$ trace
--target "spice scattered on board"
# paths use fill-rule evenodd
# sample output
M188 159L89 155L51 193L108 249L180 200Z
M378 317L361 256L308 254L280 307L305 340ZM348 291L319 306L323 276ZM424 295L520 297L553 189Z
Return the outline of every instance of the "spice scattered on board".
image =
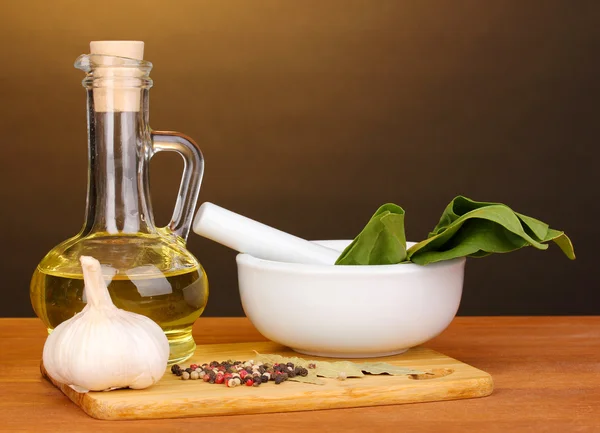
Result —
M423 371L401 367L381 362L369 363L356 363L348 361L329 362L325 361L309 361L296 357L286 357L270 354L260 354L256 352L256 360L240 361L227 360L222 362L214 361L200 365L192 363L189 368L184 369L177 365L172 365L171 372L183 380L200 380L213 384L223 384L229 387L243 385L256 387L271 381L278 385L287 380L321 385L325 383L320 377L335 378L342 381L348 378L362 377L366 374L412 375L417 374L429 374Z
M182 369L178 364L171 367L171 372L183 380L197 380L201 379L206 382L213 384L223 384L229 387L233 387L241 385L252 386L256 387L271 380L280 385L283 381L290 380L299 380L309 375L308 370L301 366L297 366L290 362L269 364L251 360L247 361L235 361L229 360L221 362L214 361L200 365L196 364L191 364L189 368Z

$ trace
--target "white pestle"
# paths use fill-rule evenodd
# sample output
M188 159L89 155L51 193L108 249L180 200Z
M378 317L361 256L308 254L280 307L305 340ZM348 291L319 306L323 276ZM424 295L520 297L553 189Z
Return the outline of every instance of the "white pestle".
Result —
M209 202L205 202L200 207L195 217L193 227L195 233L243 253L247 253L258 258L275 261L295 263L333 265L339 256L341 252L305 240L225 209Z

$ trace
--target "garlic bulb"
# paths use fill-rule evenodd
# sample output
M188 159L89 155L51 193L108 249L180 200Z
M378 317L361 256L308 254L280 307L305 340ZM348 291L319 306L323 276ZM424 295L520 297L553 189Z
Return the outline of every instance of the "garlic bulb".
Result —
M87 304L81 312L57 326L47 339L43 351L43 364L50 376L80 392L108 390L127 387L137 389L146 388L157 382L165 374L169 353L169 343L162 329L154 322L145 316L118 309L112 302L102 275L100 263L95 258L83 256L80 259L83 271Z

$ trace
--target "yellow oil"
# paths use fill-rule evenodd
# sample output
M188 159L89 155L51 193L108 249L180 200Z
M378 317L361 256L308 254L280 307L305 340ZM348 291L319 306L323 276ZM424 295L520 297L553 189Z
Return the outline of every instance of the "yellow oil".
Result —
M169 341L171 353L169 360L170 364L183 361L193 354L196 346L191 333L193 323L201 314L206 306L208 295L208 283L205 272L190 253L176 245L168 245L159 237L96 237L89 239L68 240L52 250L37 267L32 278L30 292L33 308L50 332L58 325L81 311L86 305L83 277L78 262L73 258L84 254L96 257L102 265L103 274L112 300L118 308L144 315L156 322L164 331Z

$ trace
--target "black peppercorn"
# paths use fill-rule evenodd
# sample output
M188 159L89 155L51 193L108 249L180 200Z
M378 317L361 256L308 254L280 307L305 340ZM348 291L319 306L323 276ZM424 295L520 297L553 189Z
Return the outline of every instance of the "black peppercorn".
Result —
M177 371L181 370L181 368L178 364L174 364L171 368L171 372L175 374L176 374Z
M308 370L305 368L301 368L298 374L300 376L304 377L308 376Z
M294 378L296 375L295 371L293 370L290 371L286 374L290 377L288 378Z
M294 368L294 364L290 362L289 362L285 365L288 367Z
M191 374L191 372L194 371L190 368L186 368L185 371Z
M269 377L266 375L262 375L261 378L261 382L263 383L267 383L269 381Z
M283 377L284 382L286 379L287 381L289 377L288 373L283 373L279 376Z
M282 375L276 375L275 380L275 384L278 385L282 383L284 379L283 379Z

